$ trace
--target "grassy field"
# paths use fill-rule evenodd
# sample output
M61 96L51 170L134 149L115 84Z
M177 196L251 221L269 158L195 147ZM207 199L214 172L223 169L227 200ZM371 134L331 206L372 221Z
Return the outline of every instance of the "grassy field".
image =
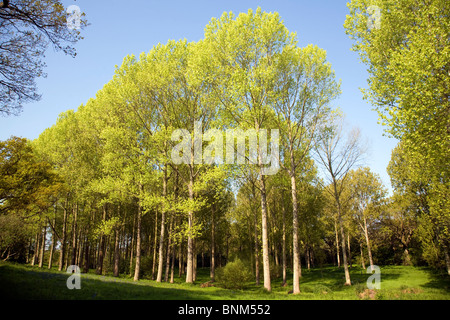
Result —
M352 286L344 286L343 270L332 266L302 271L301 286L301 294L293 295L288 293L291 288L289 280L287 288L281 285L281 279L274 279L272 285L272 293L267 293L262 286L257 286L251 283L243 290L233 290L221 288L217 286L202 288L201 284L209 280L209 269L199 269L196 284L186 284L183 279L176 278L174 284L160 283L145 279L135 282L131 279L124 277L116 278L109 276L101 276L90 273L81 275L81 290L69 290L66 285L69 274L52 270L4 262L0 262L0 297L10 299L100 300L104 299L125 300L138 300L142 299L155 300L262 300L270 299L281 300L297 299L302 300L366 300L370 299L385 300L409 300L413 299L428 300L450 300L450 276L442 275L431 269L422 267L390 266L381 267L381 288L377 290L368 290L365 282L369 276L360 268L354 266L351 270Z

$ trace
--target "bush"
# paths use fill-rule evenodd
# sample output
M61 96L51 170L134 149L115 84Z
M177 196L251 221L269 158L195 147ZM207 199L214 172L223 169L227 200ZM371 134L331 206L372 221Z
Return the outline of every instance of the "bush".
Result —
M243 289L246 285L247 282L251 281L252 277L251 271L248 265L244 264L240 259L235 259L234 261L226 264L226 266L217 270L217 280L219 284L225 288L230 289Z

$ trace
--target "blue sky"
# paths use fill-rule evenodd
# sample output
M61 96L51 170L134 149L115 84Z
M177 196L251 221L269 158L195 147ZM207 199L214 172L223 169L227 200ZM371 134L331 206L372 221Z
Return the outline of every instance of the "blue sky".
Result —
M86 14L86 18L91 25L83 31L84 39L76 45L77 55L75 59L49 48L45 57L47 78L37 79L38 92L43 96L39 102L26 104L21 114L16 117L0 117L0 140L4 140L13 135L35 140L44 129L53 125L60 113L69 109L75 109L92 97L111 79L116 65L120 65L125 55L146 52L159 43L166 43L169 39L195 41L202 39L204 28L212 17L218 17L225 11L231 11L236 14L261 7L263 11L279 13L289 31L297 32L300 47L312 43L326 50L328 59L336 73L337 78L342 80L342 95L333 103L342 109L346 115L346 121L349 127L358 126L369 145L369 153L365 164L380 175L385 185L390 188L389 177L385 170L397 141L383 136L382 126L377 123L378 115L367 102L362 100L361 87L367 87L367 77L366 66L359 62L358 55L350 50L352 43L344 31L343 24L348 11L345 0L288 0L266 1L235 0L229 1L189 1L157 0L153 1L133 0L126 1L110 0L69 0L62 3L67 7L75 3Z

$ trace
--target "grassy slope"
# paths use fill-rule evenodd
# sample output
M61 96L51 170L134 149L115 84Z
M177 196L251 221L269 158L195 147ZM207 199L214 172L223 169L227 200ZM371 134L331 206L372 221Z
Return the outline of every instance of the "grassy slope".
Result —
M216 287L201 288L200 284L208 281L209 269L198 269L198 281L193 285L187 284L177 277L174 284L160 283L146 279L135 282L128 278L116 278L91 274L81 274L81 290L69 290L66 286L66 281L69 275L63 272L16 264L0 262L0 297L14 299L129 299L168 300L172 299L183 300L191 299L200 300L206 299L233 300L243 299L248 300L256 299L260 300L269 299L285 300L290 299L337 299L342 300L371 298L368 294L364 296L368 274L359 268L353 267L351 271L352 287L343 286L343 270L335 267L328 267L320 269L304 270L301 280L301 295L287 294L291 288L289 280L287 287L282 287L280 279L274 279L272 285L272 293L267 293L260 287L250 283L245 290L229 290ZM443 299L450 300L450 277L438 274L429 268L396 266L381 267L381 289L376 291L376 295L371 297L378 299L429 299L438 300Z

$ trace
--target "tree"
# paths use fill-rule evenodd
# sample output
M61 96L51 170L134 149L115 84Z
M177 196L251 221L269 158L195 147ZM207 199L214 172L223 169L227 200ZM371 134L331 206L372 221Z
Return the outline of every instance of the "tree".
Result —
M46 212L54 203L59 193L63 188L62 180L52 168L51 164L43 160L34 152L31 142L24 138L12 137L10 139L0 142L0 222L2 231L0 235L0 257L5 260L12 258L20 261L24 259L24 248L26 244L26 238L30 237L30 233L41 235L42 226L46 224ZM35 250L35 257L37 257L38 249L36 245ZM39 263L42 267L42 255Z
M404 250L408 250L408 246L412 236L418 239L422 247L422 253L423 257L429 264L440 267L446 267L448 272L450 272L449 240L450 236L449 231L450 219L447 208L448 196L448 187L445 181L436 182L434 178L429 176L424 176L421 172L429 170L430 163L423 162L423 157L420 162L417 161L421 158L411 155L411 149L405 148L404 142L400 142L392 153L391 160L387 169L390 176L392 185L394 189L394 204L401 207L394 211L399 217L400 229L397 228ZM410 230L412 227L414 231L414 235Z
M205 29L205 53L212 56L211 64L219 66L215 70L208 73L206 80L213 84L213 90L220 99L220 115L229 121L229 128L251 129L255 133L254 137L260 137L261 129L270 128L270 118L274 116L271 105L277 62L285 46L294 44L294 35L287 30L281 21L277 13L267 13L258 8L255 13L250 9L247 14L242 13L235 18L232 13L225 13L218 19L212 19ZM261 197L261 216L264 281L264 287L271 292L267 214L267 207L264 160L260 143L258 151L253 163L259 168L258 181L258 186Z
M37 91L35 82L36 78L45 76L43 70L46 64L42 59L49 43L58 51L62 51L75 58L76 52L73 46L81 38L79 30L71 30L66 26L67 16L65 9L60 1L48 0L41 1L23 0L16 0L12 1L3 1L0 12L0 114L4 115L19 114L23 103L40 100L40 96ZM84 13L80 17L80 28L84 28L87 24L86 19L81 19Z
M450 3L444 0L417 1L413 0L385 1L353 0L348 4L350 12L344 24L347 33L355 42L352 49L358 52L362 61L369 66L369 88L363 91L365 98L370 100L378 112L381 124L385 126L386 133L402 141L404 150L410 160L416 163L409 174L413 180L420 181L427 186L427 195L430 208L428 216L421 216L428 222L420 225L431 227L426 233L437 235L437 244L444 252L447 268L450 274L450 260L449 256L450 240L449 228L450 214L448 201L450 192L449 169L450 156L448 151L450 138L449 96L450 80L450 40L448 36L450 28ZM368 5L377 5L381 13L381 23L375 28L367 28Z
M363 167L349 172L348 191L350 199L350 205L353 216L364 235L368 252L370 265L373 271L373 259L369 236L369 224L374 220L379 219L380 208L387 192L384 188L380 179L376 174L372 173L368 167Z
M324 190L329 191L334 201L341 238L341 245L346 285L351 285L350 275L348 267L343 220L343 200L341 196L348 182L347 179L349 171L361 161L364 151L361 145L360 130L354 129L349 133L348 138L344 141L343 122L343 118L337 114L330 123L323 127L315 145L317 158L322 167L326 173L327 179L330 186Z
M9 140L0 142L0 214L5 214L13 212L21 213L26 216L31 215L36 212L43 212L51 206L52 202L52 197L56 195L61 185L61 181L57 174L52 170L51 166L48 162L40 160L34 153L30 142L24 138L12 137Z
M297 178L312 147L314 139L321 121L329 110L329 103L340 93L339 84L335 82L334 77L330 64L326 62L326 52L314 46L310 45L304 48L288 47L284 49L277 69L276 94L274 98L274 107L276 114L277 126L280 130L286 158L286 165L280 162L281 166L287 173L291 181L291 193L293 209L293 294L300 294L299 281L299 262L298 211L297 188L298 183Z

